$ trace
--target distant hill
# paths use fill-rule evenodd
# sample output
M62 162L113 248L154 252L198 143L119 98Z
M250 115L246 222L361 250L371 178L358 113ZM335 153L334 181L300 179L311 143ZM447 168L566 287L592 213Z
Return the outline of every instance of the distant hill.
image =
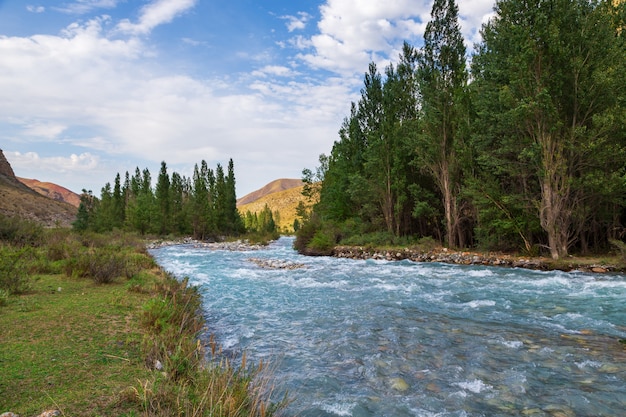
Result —
M53 183L40 181L35 179L29 179L17 177L17 179L31 189L42 195L57 201L68 203L75 207L78 207L80 203L80 196L77 194L63 187Z
M67 203L51 199L36 192L18 180L14 173L13 169L1 150L0 151L0 213L6 216L13 217L18 217L38 222L46 226L60 226L69 227L76 217L77 208Z
M266 203L273 213L278 211L280 215L278 221L278 225L281 230L291 232L293 231L293 223L296 217L296 208L301 200L306 202L302 194L303 184L301 180L287 179L279 179L270 183L258 190L245 196L238 201L238 209L243 216L248 211L255 213L262 211ZM250 201L246 203L241 203L245 201Z
M285 190L303 186L304 183L299 179L278 179L269 183L260 189L250 193L241 198L237 200L237 205L239 206L251 203L267 195Z

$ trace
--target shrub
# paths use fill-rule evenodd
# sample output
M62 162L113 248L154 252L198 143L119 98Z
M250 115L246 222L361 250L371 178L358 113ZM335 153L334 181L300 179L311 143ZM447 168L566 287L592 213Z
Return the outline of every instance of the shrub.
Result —
M20 246L33 245L39 244L44 230L42 226L34 222L18 218L8 217L0 214L0 240L12 245Z
M309 219L300 226L300 228L296 234L296 238L294 242L294 247L299 253L303 253L310 254L309 248L311 242L317 233L321 228L321 222L318 216L312 215Z
M313 237L309 243L307 249L315 254L320 255L331 255L336 242L334 233L325 229L323 230L318 230Z
M3 290L9 294L20 294L30 290L30 283L24 258L28 256L27 248L17 249L0 245L0 290Z
M68 276L92 278L96 283L103 284L110 283L120 276L125 276L126 266L126 258L124 254L116 250L108 248L94 249L83 250L73 258L67 261L65 271Z

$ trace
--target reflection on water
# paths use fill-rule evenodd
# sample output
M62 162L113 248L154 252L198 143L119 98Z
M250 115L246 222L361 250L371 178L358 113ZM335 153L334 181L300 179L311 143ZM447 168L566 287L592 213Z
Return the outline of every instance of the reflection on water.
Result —
M226 351L236 354L245 349L252 360L269 359L276 364L276 379L294 398L288 414L310 416L618 416L626 407L626 352L617 340L626 337L626 277L622 275L597 275L469 266L301 257L291 249L292 239L283 238L263 251L249 252L214 251L186 246L165 247L152 252L162 267L200 287L209 325ZM301 269L263 269L257 259L305 264Z

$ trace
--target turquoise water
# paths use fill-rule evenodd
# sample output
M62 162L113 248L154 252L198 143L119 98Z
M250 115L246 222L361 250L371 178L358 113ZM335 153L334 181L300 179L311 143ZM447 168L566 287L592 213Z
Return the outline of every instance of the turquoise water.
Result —
M626 337L626 276L536 271L489 267L403 262L302 257L293 251L291 238L282 238L263 251L237 252L174 245L152 251L160 266L198 286L203 296L208 325L227 354L238 356L244 349L251 361L271 360L280 390L287 390L294 400L287 411L289 416L626 416L626 352L617 341ZM299 269L264 269L249 260L255 258L305 264Z

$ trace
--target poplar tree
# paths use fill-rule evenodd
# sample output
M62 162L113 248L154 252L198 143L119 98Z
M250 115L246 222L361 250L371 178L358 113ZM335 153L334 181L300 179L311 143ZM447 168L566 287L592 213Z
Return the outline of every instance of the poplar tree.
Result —
M419 57L418 72L419 92L421 96L421 122L417 137L417 165L428 172L434 179L441 195L444 212L446 243L451 246L463 245L459 228L459 196L461 185L459 154L462 128L461 124L467 120L464 114L464 98L468 75L466 67L465 48L458 20L458 8L454 0L435 0L431 14L431 20L427 25L424 36L424 46Z
M501 0L496 3L496 15L483 29L483 41L474 60L474 71L478 129L484 132L473 141L482 159L481 169L486 173L483 177L498 176L503 184L518 184L514 190L500 189L503 196L527 196L529 213L533 213L545 235L551 256L555 259L568 255L570 248L577 243L584 249L584 240L591 236L602 237L590 229L590 225L604 226L604 240L618 224L620 200L625 192L618 173L624 168L624 151L626 140L624 133L624 112L626 60L624 36L620 31L623 21L623 4L619 14L609 1L567 0ZM505 207L502 212L512 212Z

